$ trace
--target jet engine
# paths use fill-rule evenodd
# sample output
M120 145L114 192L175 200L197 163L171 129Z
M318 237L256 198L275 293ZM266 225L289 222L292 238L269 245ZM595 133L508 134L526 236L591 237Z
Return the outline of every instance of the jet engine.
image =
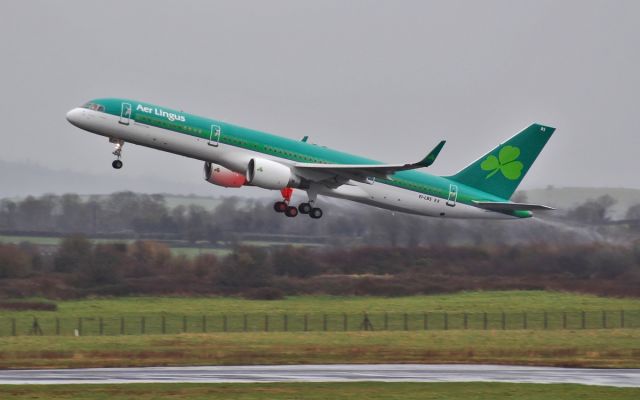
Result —
M246 182L245 176L243 174L235 172L219 165L205 162L204 167L204 177L207 182L224 187L237 188L243 186Z
M294 174L288 166L274 161L258 158L254 158L250 160L245 176L247 184L267 189L278 190L288 187L297 187L300 183L300 178Z

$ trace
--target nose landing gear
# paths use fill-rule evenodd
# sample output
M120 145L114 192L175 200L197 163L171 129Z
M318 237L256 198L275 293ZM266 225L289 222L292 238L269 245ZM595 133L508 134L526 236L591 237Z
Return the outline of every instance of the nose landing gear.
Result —
M115 143L115 147L113 152L111 153L117 157L117 159L112 162L112 167L115 169L120 169L123 167L123 163L120 159L122 154L122 148L125 142L123 140L119 139L110 139L110 143Z

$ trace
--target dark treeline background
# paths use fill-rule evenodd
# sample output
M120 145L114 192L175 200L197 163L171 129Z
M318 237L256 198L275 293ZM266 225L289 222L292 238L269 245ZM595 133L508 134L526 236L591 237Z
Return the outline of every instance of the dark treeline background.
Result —
M100 295L174 294L179 295L241 295L252 298L275 298L296 294L337 294L404 295L487 289L540 289L567 290L606 295L640 296L640 205L631 206L622 220L612 221L609 213L615 200L608 196L588 200L569 210L547 213L535 218L515 221L459 220L418 217L341 202L323 201L325 216L319 221L303 216L288 218L273 211L271 201L229 197L215 200L218 204L210 210L197 205L168 206L164 196L122 192L107 196L50 195L0 201L0 231L7 235L49 235L65 237L59 245L0 244L0 297L33 297L70 298ZM188 246L193 246L226 248L227 256L203 254L192 258L176 255L170 247ZM248 240L263 241L259 247L245 246ZM297 247L287 246L286 242L300 242L308 245ZM108 242L92 240L86 237L115 239ZM128 239L128 243L116 243L121 239Z
M164 196L121 192L106 196L95 196L84 198L74 194L27 197L19 201L0 200L0 231L7 233L54 234L83 234L94 237L137 238L168 240L204 241L213 244L227 245L243 238L262 235L287 235L287 240L311 241L337 245L366 245L415 246L441 244L465 244L480 245L530 243L586 243L596 241L634 241L640 231L640 203L627 209L625 225L610 221L609 211L616 201L608 196L586 201L573 209L536 214L536 218L516 221L458 220L417 217L339 201L324 203L325 216L318 222L302 215L295 218L287 218L272 211L272 201L229 197L216 200L217 206L211 210L195 205L168 207ZM521 194L517 201L527 201Z
M372 295L388 296L437 293L470 290L534 289L565 290L613 296L640 296L640 246L620 246L609 244L478 246L380 247L337 248L333 247L238 247L222 258L207 253L190 259L174 255L165 244L147 241L137 241L130 244L107 243L95 244L83 237L70 237L63 240L55 254L43 255L30 245L0 245L0 298L42 296L53 298L70 298L94 295L242 295L246 297L270 299L297 294Z

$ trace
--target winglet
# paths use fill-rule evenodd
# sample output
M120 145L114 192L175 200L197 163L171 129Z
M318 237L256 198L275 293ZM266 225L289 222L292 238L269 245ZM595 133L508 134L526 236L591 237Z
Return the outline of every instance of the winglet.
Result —
M415 164L423 167L427 167L433 164L442 149L446 142L445 140L442 140L427 156L417 163Z

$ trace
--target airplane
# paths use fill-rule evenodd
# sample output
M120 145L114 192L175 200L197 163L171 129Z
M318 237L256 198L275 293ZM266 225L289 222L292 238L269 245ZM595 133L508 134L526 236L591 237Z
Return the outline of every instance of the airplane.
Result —
M532 217L533 211L554 209L543 205L513 202L509 200L556 128L535 123L524 129L454 175L438 176L419 171L433 164L446 142L441 140L422 160L411 163L387 164L310 143L307 136L296 140L258 131L148 103L118 98L100 98L68 111L66 118L71 124L88 132L107 137L115 146L113 168L122 169L122 152L125 142L148 147L204 161L204 178L209 183L228 188L250 186L280 191L282 198L274 203L274 210L289 217L305 214L316 220L324 215L317 203L318 195L348 200L398 212L441 218L517 219ZM290 203L294 189L306 192L308 200L296 206Z

